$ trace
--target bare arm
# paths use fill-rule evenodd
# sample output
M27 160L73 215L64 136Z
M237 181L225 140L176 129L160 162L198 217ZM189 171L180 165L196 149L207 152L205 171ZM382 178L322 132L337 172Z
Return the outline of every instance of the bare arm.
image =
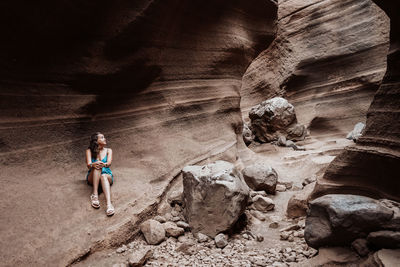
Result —
M92 168L91 156L91 152L90 149L87 149L86 152L86 164L88 169Z
M112 149L108 148L110 149L107 149L107 162L105 163L105 167L109 167L111 165L112 161Z
M90 149L87 149L86 152L86 160L87 168L89 169L94 168L98 169L102 168L104 164L103 163L103 162L97 160L96 162L92 163L91 157L91 153Z

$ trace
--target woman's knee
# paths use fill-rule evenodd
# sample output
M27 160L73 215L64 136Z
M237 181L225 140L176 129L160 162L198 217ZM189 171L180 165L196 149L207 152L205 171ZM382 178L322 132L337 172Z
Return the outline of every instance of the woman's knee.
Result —
M101 180L106 181L108 181L108 178L106 174L102 174L101 176Z

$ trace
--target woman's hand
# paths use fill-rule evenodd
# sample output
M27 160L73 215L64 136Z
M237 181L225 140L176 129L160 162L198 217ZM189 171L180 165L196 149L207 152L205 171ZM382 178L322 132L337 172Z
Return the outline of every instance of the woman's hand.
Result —
M100 169L104 167L104 162L100 161L95 161L97 162L92 163L92 167L96 169Z

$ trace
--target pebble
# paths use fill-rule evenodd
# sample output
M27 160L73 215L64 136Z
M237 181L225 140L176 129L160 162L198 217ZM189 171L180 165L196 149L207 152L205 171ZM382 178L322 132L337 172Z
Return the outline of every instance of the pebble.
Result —
M154 217L154 221L155 220L161 223L165 223L166 221L165 217L158 215Z
M282 185L283 184L278 184L276 187L276 191L281 192L287 191L286 190L286 186Z
M116 252L117 253L119 254L124 252L128 249L126 245L123 245L123 246L117 249Z

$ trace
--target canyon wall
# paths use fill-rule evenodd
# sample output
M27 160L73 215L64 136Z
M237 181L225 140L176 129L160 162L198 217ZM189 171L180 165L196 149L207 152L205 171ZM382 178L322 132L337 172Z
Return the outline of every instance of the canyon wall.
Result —
M314 198L324 194L337 192L357 194L369 196L375 198L387 198L400 201L399 191L400 185L399 175L400 171L400 61L400 21L397 12L400 8L400 4L396 1L376 1L379 6L387 13L390 18L390 49L387 60L387 71L383 81L372 102L368 110L366 127L364 135L360 138L355 147L348 147L331 163L322 179L318 180L316 188L314 192Z
M295 106L297 117L300 123L307 125L312 135L347 134L358 121L365 121L365 114L382 79L386 69L386 56L388 51L389 33L389 20L385 13L370 0L328 0L324 1L310 0L306 1L294 0L279 1L278 16L278 28L277 37L268 49L264 50L251 64L243 77L241 92L241 107L244 119L248 120L247 115L250 108L267 97L278 95L285 97Z
M5 266L58 264L64 266L99 249L115 246L132 238L139 222L152 213L163 194L185 165L220 158L233 162L237 160L237 145L244 146L241 137L241 128L250 107L272 96L281 95L294 104L299 122L307 125L311 134L319 138L333 134L344 137L357 121L364 121L369 105L366 133L357 146L349 148L332 163L324 178L319 181L315 195L336 191L360 192L363 187L391 198L398 187L394 174L398 170L399 106L398 74L399 62L396 6L390 6L391 1L378 2L391 18L391 47L388 60L388 71L383 84L379 87L385 72L389 41L389 17L370 0L322 0L250 1L150 0L84 1L68 0L25 3L19 0L0 4L0 28L2 32L0 46L0 116L1 214L0 260ZM86 169L84 155L91 133L103 131L114 154L113 170L116 180L112 188L116 214L107 219L104 211L91 209L89 199L91 189L85 182Z
M236 161L237 131L241 130L240 93L241 79L250 62L274 40L277 6L274 1L199 1L195 0L137 1L83 1L65 0L60 2L49 1L1 3L0 81L1 91L0 101L1 193L1 262L5 265L46 265L56 263L63 266L100 248L114 245L127 240L137 231L137 224L146 214L150 214L169 184L185 165L199 162L214 156ZM114 172L113 200L117 212L111 219L105 216L103 198L101 211L91 209L89 198L91 189L86 183L85 149L88 145L90 135L97 131L104 133L114 153L114 161L111 168Z

